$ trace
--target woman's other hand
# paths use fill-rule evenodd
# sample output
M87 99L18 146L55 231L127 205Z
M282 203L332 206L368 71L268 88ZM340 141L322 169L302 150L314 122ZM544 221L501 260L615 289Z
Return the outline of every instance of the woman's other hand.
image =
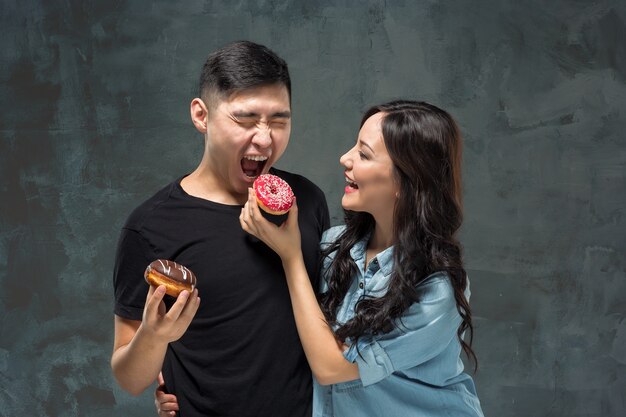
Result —
M176 396L172 394L167 394L165 384L162 374L163 373L159 373L157 381L158 385L155 391L155 404L159 417L171 417L175 416L177 411L179 410Z

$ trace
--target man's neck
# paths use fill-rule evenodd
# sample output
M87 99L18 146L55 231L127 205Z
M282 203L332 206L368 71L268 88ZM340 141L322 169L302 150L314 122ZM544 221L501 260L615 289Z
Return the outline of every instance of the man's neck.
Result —
M226 205L244 205L247 199L247 194L238 194L231 190L228 190L220 180L213 173L206 169L204 169L200 166L189 175L182 180L180 184L184 191L188 194L195 197Z

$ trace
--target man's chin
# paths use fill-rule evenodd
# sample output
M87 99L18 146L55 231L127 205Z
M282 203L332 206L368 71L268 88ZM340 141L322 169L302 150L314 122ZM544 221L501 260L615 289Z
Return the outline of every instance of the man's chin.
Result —
M242 175L239 179L236 184L233 184L233 188L237 194L246 194L247 196L248 189L252 187L255 179L257 178L255 177L251 177L246 175Z

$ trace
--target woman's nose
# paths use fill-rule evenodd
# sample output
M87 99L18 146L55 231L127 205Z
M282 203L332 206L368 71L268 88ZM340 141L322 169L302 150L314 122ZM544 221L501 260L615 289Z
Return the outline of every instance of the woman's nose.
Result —
M349 164L351 166L350 150L341 156L339 161L341 165L347 168L349 168Z

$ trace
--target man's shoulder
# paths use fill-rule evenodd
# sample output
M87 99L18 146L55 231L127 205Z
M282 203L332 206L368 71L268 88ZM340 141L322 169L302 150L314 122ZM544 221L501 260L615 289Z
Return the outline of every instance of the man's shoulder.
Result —
M140 204L131 212L126 221L124 228L139 231L143 228L145 222L149 220L156 210L162 207L165 202L167 202L171 195L173 190L179 179L178 179L163 187L147 199Z

